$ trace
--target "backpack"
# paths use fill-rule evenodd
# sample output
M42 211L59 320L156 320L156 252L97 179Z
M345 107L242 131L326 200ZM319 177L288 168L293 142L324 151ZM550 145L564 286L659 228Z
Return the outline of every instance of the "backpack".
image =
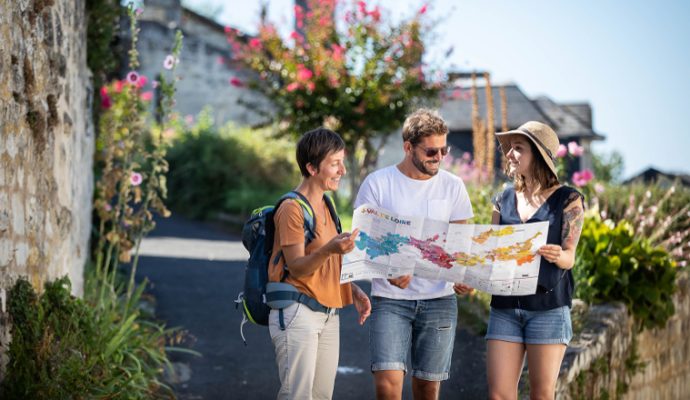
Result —
M246 346L246 342L243 332L243 326L248 321L260 325L268 326L268 318L271 308L266 301L266 286L268 282L268 270L270 264L276 265L282 256L282 251L272 255L275 230L274 215L284 200L291 199L297 201L302 209L304 220L304 228L305 248L315 237L315 226L313 209L306 198L298 192L292 191L282 196L274 206L265 206L255 209L243 226L242 235L242 243L249 253L249 257L245 270L245 277L243 290L235 300L236 306L242 304L243 318L239 331ZM338 233L342 232L341 224L332 200L329 196L323 195ZM285 267L281 282L287 277L287 265Z

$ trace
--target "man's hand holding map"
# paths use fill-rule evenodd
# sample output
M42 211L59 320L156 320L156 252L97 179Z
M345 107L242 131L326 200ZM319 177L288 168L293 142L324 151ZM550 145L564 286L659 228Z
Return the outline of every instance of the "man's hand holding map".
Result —
M345 255L341 275L341 283L357 280L376 278L392 278L408 274L427 279L436 279L465 284L489 293L499 295L528 295L536 292L541 256L537 254L537 249L545 244L548 231L548 222L513 225L494 225L450 224L443 221L395 215L387 210L364 204L354 211L352 228L361 230L353 251Z

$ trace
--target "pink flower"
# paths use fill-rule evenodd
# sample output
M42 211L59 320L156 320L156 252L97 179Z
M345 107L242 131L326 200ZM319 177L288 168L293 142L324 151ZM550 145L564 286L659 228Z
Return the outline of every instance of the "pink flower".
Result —
M251 48L256 50L261 49L262 45L260 39L256 38L252 38L249 42L250 49Z
M286 91L288 92L292 92L300 88L300 84L296 82L292 82L286 86Z
M153 92L151 91L148 91L141 93L140 98L144 101L151 101L153 98Z
M135 14L138 16L141 16L139 15L143 14L144 10L142 8L138 8L135 10Z
M310 91L314 91L315 87L315 83L313 82L308 82L306 85L307 89Z
M135 186L139 186L142 183L143 179L142 175L140 173L136 172L132 172L130 176L130 181L131 185Z
M101 98L101 107L104 109L109 109L112 105L112 100L107 94L103 95L102 93Z
M331 45L333 51L332 56L333 60L337 62L338 62L342 61L343 57L343 49L340 45L336 44Z
M362 1L358 1L357 4L358 7L360 12L363 14L366 14L366 6L367 8L366 2Z
M312 78L313 74L313 72L307 68L302 64L297 65L297 80L303 82L307 81Z
M185 121L188 125L192 125L194 122L194 116L190 114L185 116Z
M108 212L112 210L112 206L108 203L105 203L104 208L104 210Z
M115 91L117 93L121 93L124 86L124 81L121 80L117 80L114 85Z
M298 41L301 37L301 36L298 32L294 31L292 31L290 35L290 39L291 38L296 41Z
M234 77L230 79L230 84L236 87L243 87L244 85L243 81L237 78L238 77Z
M594 185L595 192L599 194L603 193L605 190L605 189L604 185L598 182Z
M568 151L567 147L563 144L560 144L558 149L556 153L556 157L561 158L565 156L568 152Z
M575 172L572 177L573 184L574 184L579 187L581 187L585 185L594 178L594 176L591 170L587 169L584 170Z
M139 88L143 88L141 87L145 86L148 81L147 77L143 75L140 75L138 81L137 79L136 86Z
M419 13L420 15L424 14L427 10L427 5L425 5L420 8Z
M379 5L374 8L375 9L371 11L367 14L369 15L373 18L375 22L379 22L380 20L381 14L379 9Z
M571 155L577 157L582 155L584 151L584 148L578 145L576 141L572 141L568 143L568 149Z
M134 71L130 71L127 75L126 78L127 82L134 85L139 81L139 75L138 73Z
M160 82L156 80L153 80L152 82L152 86L154 89L158 87L160 84Z
M177 62L176 58L172 55L167 55L163 63L163 67L168 70L171 70L176 63Z

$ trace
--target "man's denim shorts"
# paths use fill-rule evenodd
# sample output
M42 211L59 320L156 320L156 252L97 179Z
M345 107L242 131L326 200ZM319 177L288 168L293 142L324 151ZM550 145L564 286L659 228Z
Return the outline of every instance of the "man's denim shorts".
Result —
M569 306L563 306L554 309L541 311L532 311L520 309L501 309L491 308L486 338L487 341L493 339L519 343L532 344L568 344L573 334Z
M399 300L373 296L372 301L372 312L370 330L370 346L372 362L371 371L390 370L408 371L408 352L410 352L412 376L423 380L440 381L448 379L457 323L457 302L455 294L439 298L426 300Z

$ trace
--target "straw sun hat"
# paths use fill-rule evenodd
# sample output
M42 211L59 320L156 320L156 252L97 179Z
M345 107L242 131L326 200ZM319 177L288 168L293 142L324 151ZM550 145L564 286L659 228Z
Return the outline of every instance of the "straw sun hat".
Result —
M558 176L554 162L559 146L559 142L558 137L554 130L547 125L536 121L530 121L525 123L516 129L505 132L497 132L495 134L499 142L503 153L506 155L510 149L510 135L521 135L526 137L533 142L547 165L555 176Z

